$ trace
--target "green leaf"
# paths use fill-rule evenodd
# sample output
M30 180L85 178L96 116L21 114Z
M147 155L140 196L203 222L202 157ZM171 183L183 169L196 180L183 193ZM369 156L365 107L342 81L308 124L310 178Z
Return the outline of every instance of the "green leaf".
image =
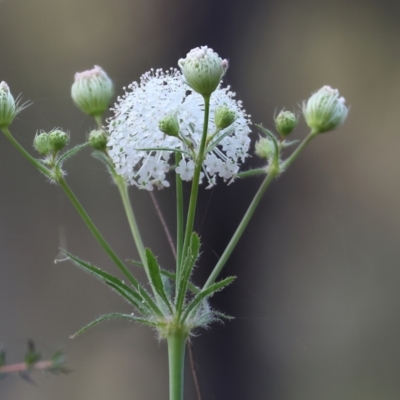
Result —
M114 276L82 260L68 252L64 251L64 252L73 263L80 267L85 271L90 273L102 281L106 283L119 293L120 295L133 304L143 313L147 315L152 313L151 311L156 307L159 312L157 315L162 314L155 303L149 305L148 298L151 296L145 297L141 295L141 291L146 292L146 290L141 286L138 287L138 291L135 291L125 284L120 280Z
M40 353L37 352L33 341L32 340L28 340L28 347L27 351L25 355L25 360L24 360L28 367L31 367L41 359L41 357Z
M170 279L171 280L176 281L176 274L173 272L168 271L160 267L160 271L162 275ZM188 289L194 294L195 294L199 293L201 289L190 282L188 282ZM133 264L138 267L143 268L144 268L143 264L139 261L128 259L127 261L131 262Z
M190 277L194 267L195 263L199 256L200 242L198 235L194 232L192 232L190 243L183 264L182 269L179 275L179 282L177 282L178 288L178 293L176 303L176 308L179 312L182 308L184 301Z
M134 305L140 312L142 315L147 316L151 316L152 314L151 310L148 308L146 304L144 304L142 298L138 293L129 291L130 288L128 286L128 292L125 287L124 289L122 286L118 286L111 282L107 281L105 283L109 286L126 300L130 303Z
M146 255L151 283L157 293L167 306L172 315L173 311L169 300L166 294L164 284L161 275L160 268L155 257L149 248L146 248Z
M205 299L212 296L216 292L222 289L233 282L237 278L233 276L234 277L228 277L220 281L213 284L206 289L201 291L194 298L187 306L184 311L181 321L184 322L187 318L192 310L197 306Z
M6 354L4 349L2 347L0 350L0 367L6 364Z
M153 327L157 327L157 324L147 319L128 314L118 313L110 313L112 314L107 314L100 317L90 323L82 328L74 334L69 337L72 339L76 338L79 335L83 333L92 327L97 325L98 324L103 321L106 321L112 319L124 319L148 325Z
M143 263L140 261L135 260L131 259L127 259L126 261L127 261L138 267L144 268Z
M88 145L88 143L84 143L79 145L78 145L62 154L57 160L56 167L61 167L64 162L69 158L73 156L79 152L80 150Z

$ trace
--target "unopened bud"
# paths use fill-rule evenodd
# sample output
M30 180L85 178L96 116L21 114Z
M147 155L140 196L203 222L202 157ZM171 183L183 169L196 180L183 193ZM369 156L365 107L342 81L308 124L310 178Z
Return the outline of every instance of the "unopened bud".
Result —
M95 65L93 69L78 73L75 74L75 80L71 89L71 96L76 105L85 113L92 116L101 116L108 108L111 100L114 93L113 84L111 80L102 68Z
M345 121L348 113L348 110L345 104L345 99L339 96L339 93L337 89L333 89L329 86L324 86L312 95L306 103L303 103L303 113L308 126L316 133L323 133L334 129Z
M58 129L56 129L51 131L48 135L49 139L49 143L51 151L55 152L59 152L61 150L68 144L69 140L69 135L66 133Z
M293 130L296 126L298 121L294 113L293 113L289 111L282 110L275 119L275 122L276 128L280 135L284 137L288 136Z
M105 151L107 146L108 138L108 137L107 133L103 130L92 130L89 135L88 142L89 140L89 145L96 150L103 151Z
M217 107L215 111L214 118L214 122L217 129L224 129L230 126L236 120L237 116L235 112L227 107L226 105L224 105Z
M194 90L204 96L209 96L215 91L219 84L228 67L228 60L223 60L211 49L205 46L192 49L187 55L185 59L181 59L177 62L180 67L188 85Z
M161 131L167 135L170 136L178 137L180 128L178 120L176 116L177 115L167 115L166 117L159 121L159 127L160 131Z
M18 99L16 103L10 91L9 87L6 82L2 81L0 84L0 128L7 128L11 124L15 117L24 107L18 107Z
M51 150L50 145L49 136L46 132L42 132L40 133L35 135L34 141L33 144L34 148L42 155L47 155L50 151Z
M275 153L275 149L274 144L271 139L270 139L266 137L262 137L256 142L255 147L255 152L259 157L263 159L268 160L272 159Z

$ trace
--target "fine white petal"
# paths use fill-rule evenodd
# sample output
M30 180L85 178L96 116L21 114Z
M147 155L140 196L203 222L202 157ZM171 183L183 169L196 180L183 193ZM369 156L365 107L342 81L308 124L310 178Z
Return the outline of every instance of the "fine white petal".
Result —
M151 191L155 185L159 188L169 186L166 176L170 168L169 164L172 153L176 150L181 152L182 159L174 171L184 180L192 180L195 164L193 159L196 155L199 148L203 129L204 109L204 101L202 96L188 88L181 73L176 68L165 72L161 70L151 70L143 75L139 83L135 82L128 86L124 95L118 99L113 109L115 116L108 121L109 138L108 143L108 152L114 163L117 173L124 177L129 184ZM241 102L234 99L235 94L227 88L219 88L211 95L209 130L210 137L215 131L214 114L216 107L223 105L234 111L237 117L233 124L228 128L219 132L210 142L216 144L206 156L203 166L204 174L201 175L201 181L205 175L212 186L216 182L214 174L226 180L236 176L240 166L247 156L250 143L249 134L250 118L242 108ZM170 115L176 115L179 121L180 135L183 139L167 135L159 130L159 121ZM228 130L229 134L218 141Z

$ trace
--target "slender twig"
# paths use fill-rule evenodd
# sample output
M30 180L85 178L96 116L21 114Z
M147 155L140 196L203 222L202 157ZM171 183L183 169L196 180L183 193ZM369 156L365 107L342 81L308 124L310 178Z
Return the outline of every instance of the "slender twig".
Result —
M43 361L39 361L30 365L25 362L17 363L16 364L4 365L0 367L0 374L16 373L21 372L32 370L40 370L44 371L49 369L54 368L54 362L51 360L47 360Z
M194 360L193 351L193 347L190 341L191 340L188 340L187 345L191 369L194 382L195 389L197 397L198 400L202 400L199 382L198 381L196 366Z
M177 256L175 247L173 239L171 234L169 230L157 200L153 192L151 190L149 193L158 217L159 218L165 233L170 247L172 252L175 259L176 261Z

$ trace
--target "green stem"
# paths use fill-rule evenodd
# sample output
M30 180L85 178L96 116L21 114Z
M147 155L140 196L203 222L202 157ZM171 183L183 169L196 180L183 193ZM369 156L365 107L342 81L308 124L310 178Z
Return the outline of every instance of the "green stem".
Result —
M139 294L146 300L148 304L158 316L162 317L163 314L149 294L144 290L138 281L111 248L94 224L76 197L63 178L59 178L58 182L77 211L95 238L107 254L115 264L127 278L134 288L138 290Z
M139 254L140 259L150 280L150 276L148 271L148 267L145 249L138 227L133 211L129 197L127 187L123 178L117 174L113 174L114 181L115 181L118 187L128 221L131 232L136 246Z
M243 218L222 255L213 270L205 284L202 290L204 290L214 283L235 247L241 237L251 218L262 197L272 181L277 176L279 172L279 168L270 169L268 174L265 178L257 192Z
M169 367L169 391L170 395L169 400L183 400L184 390L184 370L185 348L187 338L187 334L182 331L182 329L176 329L169 334L167 338L168 349Z
M98 115L94 116L94 118L96 122L98 129L102 129L102 125L103 121L102 119L102 115Z
M58 182L77 211L80 216L87 226L95 238L107 254L112 260L119 268L130 281L134 286L138 283L134 276L131 273L110 247L93 222L90 218L81 204L64 179L65 178L60 178Z
M279 165L279 159L276 157L268 168L268 174L262 183L238 227L221 257L211 273L202 290L207 288L214 283L242 235L248 224L253 214L265 192L275 177L289 167L307 145L318 133L311 132L291 155L287 160Z
M264 174L265 176L266 172L266 168L256 168L258 169L253 169L241 172L237 174L237 177L240 178L245 178L250 176L254 176Z
M296 149L290 156L288 159L281 163L281 170L284 171L291 165L298 156L304 149L315 136L317 136L318 132L311 131L308 135Z
M203 131L200 145L196 160L195 161L196 163L192 183L189 205L184 239L182 259L179 268L181 268L184 262L185 255L190 244L190 239L192 234L194 222L197 200L200 177L202 166L204 159L204 154L206 146L207 135L208 129L209 115L210 101L210 96L204 96L205 107L204 114L204 118ZM177 282L179 282L180 275L180 271L178 270L177 278Z
M19 143L12 135L8 129L9 128L2 128L2 131L7 138L22 155L41 172L45 175L51 179L53 179L54 178L52 172L41 163L29 154Z
M184 223L184 214L183 193L183 189L182 180L179 174L175 174L176 176L176 190L177 212L177 239L176 243L177 253L177 265L176 269L178 270L179 266L181 265L182 259L183 235ZM177 166L182 158L180 153L175 153L175 162Z

